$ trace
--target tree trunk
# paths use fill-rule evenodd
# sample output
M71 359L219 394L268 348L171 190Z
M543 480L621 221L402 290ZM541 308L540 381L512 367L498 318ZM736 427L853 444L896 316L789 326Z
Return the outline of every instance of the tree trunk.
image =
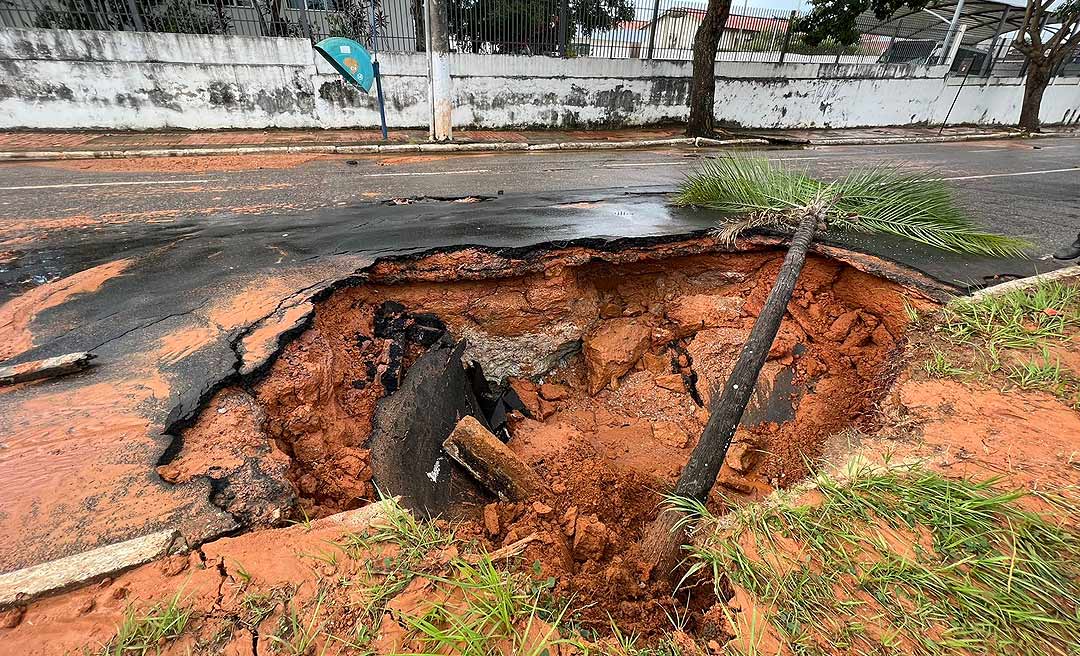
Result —
M675 492L679 496L705 501L716 480L725 459L728 448L740 422L777 333L801 271L818 222L823 218L820 208L810 208L802 216L776 280L718 400L714 392L708 421L698 442L680 476ZM661 514L646 531L641 548L642 561L655 575L668 576L678 561L679 549L684 540L682 533L674 529L678 517L675 512L669 511Z
M696 31L693 48L693 67L690 96L690 111L686 134L693 137L714 137L715 59L730 8L731 0L710 0L704 18Z
M1029 64L1025 82L1023 101L1018 127L1028 132L1032 133L1040 131L1040 122L1039 118L1042 99L1051 77L1052 64L1048 61L1037 62L1033 61Z

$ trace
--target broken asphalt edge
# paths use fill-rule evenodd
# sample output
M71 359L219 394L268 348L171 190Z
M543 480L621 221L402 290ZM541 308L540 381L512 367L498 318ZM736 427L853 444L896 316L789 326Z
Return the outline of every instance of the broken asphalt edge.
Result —
M110 159L166 157L250 155L259 154L314 154L347 155L419 153L531 152L642 149L676 146L689 146L698 148L765 145L788 146L890 145L899 144L938 143L1021 138L1043 138L1075 136L1072 132L1028 134L1016 131L997 131L983 133L956 135L897 137L849 137L805 139L759 135L727 139L688 137L615 141L580 141L551 143L499 142L394 144L286 145L236 146L107 150L0 151L0 161L32 161Z

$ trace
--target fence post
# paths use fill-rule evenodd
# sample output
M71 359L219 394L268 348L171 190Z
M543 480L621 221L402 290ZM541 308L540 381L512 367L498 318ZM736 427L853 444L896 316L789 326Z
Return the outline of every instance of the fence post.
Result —
M883 63L887 65L892 63L896 55L894 51L894 45L899 35L902 28L903 21L901 20L894 26L894 31L884 52L887 53L886 61Z
M646 55L646 59L652 60L654 55L655 36L657 25L660 0L654 0L653 9L652 20L650 24L649 37Z
M135 0L127 0L128 9L133 19L135 30L141 32L145 31L145 27L140 14Z
M996 57L1001 53L994 50L1000 51L999 41L1010 12L1011 8L1007 5L998 23L994 36L990 41L991 45L987 52L987 56L981 71L982 75L989 77L994 65Z
M559 41L559 55L564 58L568 57L567 47L568 29L567 20L568 22L568 6L569 0L561 0L560 4L559 19L559 31L558 35Z
M308 0L299 0L299 9L301 17L301 22L303 33L308 40L312 40L312 31L306 6Z
M447 0L425 0L427 23L426 27L429 65L429 86L431 102L431 113L430 136L433 141L440 142L450 141L452 137L452 108L451 99L452 91L449 60L449 35L447 5Z
M791 10L786 31L782 43L778 63L783 65L790 45L794 25L796 21L798 13L796 10Z

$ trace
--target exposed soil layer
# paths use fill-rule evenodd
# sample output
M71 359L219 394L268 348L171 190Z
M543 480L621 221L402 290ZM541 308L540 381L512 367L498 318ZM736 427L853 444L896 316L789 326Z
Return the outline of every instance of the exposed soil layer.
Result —
M517 503L461 499L451 514L465 521L463 530L497 547L536 533L525 554L539 576L556 578L555 593L604 602L582 612L586 624L606 627L610 613L624 629L649 634L666 626L665 611L655 600L670 597L671 589L644 581L629 552L684 465L704 425L712 391L725 380L779 269L783 252L771 250L719 254L707 240L609 252L576 247L512 257L468 249L373 266L360 284L340 289L317 305L312 325L282 349L264 379L247 390L221 391L197 425L187 431L179 456L159 469L164 477L190 478L204 462L209 477L232 485L228 474L247 462L271 479L280 461L300 501L298 516L319 517L365 505L376 496L367 442L378 402L396 390L411 363L442 335L468 343L464 361L478 363L497 393L512 390L524 408L508 415L502 437L550 484L550 494ZM825 437L860 422L887 383L886 363L905 333L904 303L927 303L918 293L829 259L811 255L715 492L714 505L726 494L751 500L804 476L807 461L820 455ZM236 409L228 428L238 434L224 453L212 443ZM246 514L257 525L271 524L276 513L262 507ZM281 495L277 514L290 511L291 495ZM245 510L233 495L231 513ZM254 444L274 444L257 455Z

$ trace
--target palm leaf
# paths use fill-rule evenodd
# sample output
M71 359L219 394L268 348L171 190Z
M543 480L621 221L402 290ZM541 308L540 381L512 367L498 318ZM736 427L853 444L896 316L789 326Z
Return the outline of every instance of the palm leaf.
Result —
M873 234L890 234L945 251L1001 257L1020 256L1029 245L1026 241L985 231L970 220L956 203L947 184L925 172L906 172L894 167L879 167L857 172L832 182L824 182L758 157L738 156L709 160L684 180L674 198L675 205L701 207L727 214L730 218L717 229L723 238L733 240L741 231L764 226L786 226L797 222L800 215L812 206L823 209L829 228Z

